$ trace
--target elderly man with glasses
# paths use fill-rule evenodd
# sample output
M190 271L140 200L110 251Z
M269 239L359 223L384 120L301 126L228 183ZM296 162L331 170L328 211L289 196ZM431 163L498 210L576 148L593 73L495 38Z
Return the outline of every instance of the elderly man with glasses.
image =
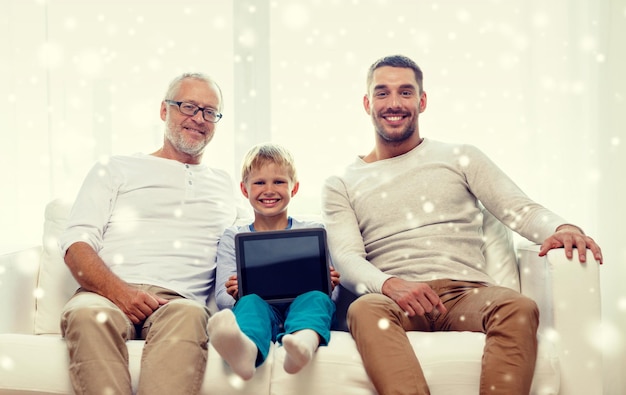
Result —
M185 74L172 81L161 104L160 115L165 124L164 142L161 148L151 154L112 157L95 165L85 179L72 209L66 230L59 241L67 265L81 287L66 305L61 318L61 326L69 352L71 381L76 394L133 394L125 340L145 338L138 394L194 394L200 391L206 366L208 334L206 328L209 315L205 302L213 291L217 240L225 228L233 224L237 217L233 182L227 173L201 164L203 151L214 135L216 124L221 118L222 95L218 85L210 78L201 74Z

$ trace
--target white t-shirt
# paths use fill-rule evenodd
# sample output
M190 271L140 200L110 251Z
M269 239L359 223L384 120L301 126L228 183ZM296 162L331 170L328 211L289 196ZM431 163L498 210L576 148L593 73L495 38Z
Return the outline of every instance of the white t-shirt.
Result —
M129 156L114 156L103 162L95 164L84 181L70 214L67 228L60 238L59 243L64 255L71 244L80 241L88 243L118 277L129 283L151 284L173 290L185 297L205 303L214 286L215 270L215 257L218 239L226 228L234 223L237 217L237 209L234 185L229 175L223 171L201 165L191 165L143 154Z

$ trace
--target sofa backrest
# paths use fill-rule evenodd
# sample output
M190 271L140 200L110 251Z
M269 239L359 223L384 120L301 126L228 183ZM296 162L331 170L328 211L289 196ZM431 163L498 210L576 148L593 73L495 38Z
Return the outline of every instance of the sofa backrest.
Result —
M65 228L72 203L65 200L58 199L52 201L46 206L42 244L43 248L39 270L34 327L34 333L39 334L60 333L60 316L63 307L78 288L78 284L65 264L58 245L58 237Z
M63 261L58 244L58 237L65 227L71 207L71 202L58 199L50 202L46 207L43 240L43 250L39 269L34 328L35 334L43 334L60 333L59 322L63 307L79 286ZM483 235L484 241L483 250L486 260L486 271L494 280L496 284L509 287L519 291L519 274L511 231L503 225L492 215L488 211L483 209ZM208 302L211 309L215 309L214 299ZM340 317L346 312L337 312ZM342 307L347 307L347 303L342 303Z

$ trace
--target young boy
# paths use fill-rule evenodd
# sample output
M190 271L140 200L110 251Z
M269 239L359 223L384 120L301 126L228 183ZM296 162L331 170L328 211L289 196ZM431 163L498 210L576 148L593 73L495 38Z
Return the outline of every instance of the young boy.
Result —
M267 143L255 146L247 154L243 162L241 188L242 193L249 201L254 211L255 218L252 224L227 228L220 240L217 252L216 295L217 304L221 311L211 317L208 326L210 342L237 375L246 380L251 379L255 371L266 359L271 342L281 342L286 352L284 367L285 371L292 374L299 372L311 359L319 345L326 345L330 339L330 326L335 310L335 304L328 295L318 291L313 291L300 295L291 303L269 304L256 295L252 294L239 298L234 243L235 234L242 232L267 231L273 230L322 227L321 223L309 221L299 221L287 215L287 208L291 198L297 193L299 185L292 155L281 146ZM333 290L339 282L339 273L330 267Z

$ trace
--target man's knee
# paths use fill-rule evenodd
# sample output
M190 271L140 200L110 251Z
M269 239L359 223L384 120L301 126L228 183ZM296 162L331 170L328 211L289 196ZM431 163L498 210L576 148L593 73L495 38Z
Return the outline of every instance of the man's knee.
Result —
M347 312L347 319L349 323L351 322L360 321L364 319L370 319L374 318L378 319L382 317L388 317L393 315L393 310L396 305L393 300L381 294L366 294L361 296L351 303Z
M174 299L162 306L157 311L159 315L174 317L178 320L189 322L196 321L200 323L205 324L209 317L209 311L207 307L189 299L184 299Z
M539 317L539 310L537 305L535 301L527 297L523 297L518 299L515 304L522 324L530 324L538 327Z
M104 332L109 333L119 333L123 340L128 340L130 336L130 322L119 309L102 306L95 307L89 306L83 306L64 310L61 319L61 332L64 337L68 336L70 332L75 334L73 335L100 333Z
M537 328L539 321L539 310L535 301L525 296L521 296L510 300L501 304L496 316L507 322L508 324L518 326L532 328Z

